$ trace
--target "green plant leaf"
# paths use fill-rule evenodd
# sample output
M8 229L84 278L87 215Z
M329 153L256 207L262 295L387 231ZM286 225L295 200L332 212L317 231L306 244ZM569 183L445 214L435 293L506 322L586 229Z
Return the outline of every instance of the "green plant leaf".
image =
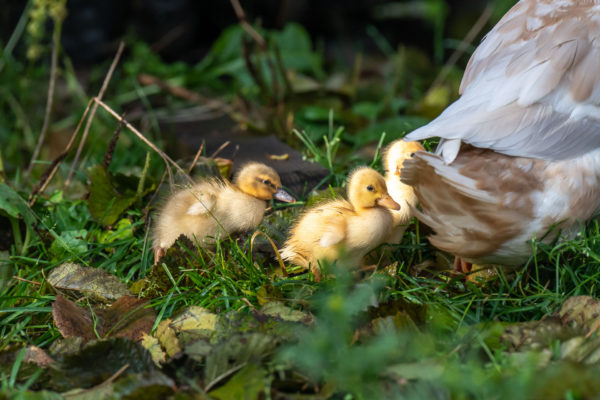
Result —
M88 206L90 212L94 218L104 225L110 225L114 224L122 213L133 205L137 199L137 194L136 189L140 178L118 174L114 176L101 165L96 165L88 169L88 177L90 181L89 191ZM142 192L142 196L148 193L155 188L154 182L149 182Z
M223 400L235 399L244 400L255 400L259 398L260 393L264 391L267 382L266 378L267 376L266 371L255 364L251 364L245 366L238 372L224 385L210 392L209 395L215 398Z
M35 222L35 215L25 200L11 187L4 183L0 183L0 215L3 213L8 216L15 218L22 217L28 225Z

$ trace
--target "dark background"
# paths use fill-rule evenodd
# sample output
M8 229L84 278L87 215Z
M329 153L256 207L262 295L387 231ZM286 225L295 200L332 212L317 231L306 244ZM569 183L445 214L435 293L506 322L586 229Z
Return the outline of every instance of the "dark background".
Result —
M118 38L129 32L133 32L146 41L167 61L180 60L195 62L201 58L226 26L236 23L237 19L228 0L207 1L185 0L69 0L67 4L68 14L64 24L62 40L64 49L76 64L92 63L113 56ZM327 55L333 49L355 51L375 51L375 46L371 37L365 34L368 26L373 26L393 47L401 43L417 46L428 52L433 52L434 23L418 15L423 4L434 7L442 5L444 18L444 37L462 38L490 1L481 0L413 1L363 0L251 0L241 2L250 22L257 22L265 28L282 28L287 22L294 21L303 25L314 38L320 39ZM0 21L0 38L5 44L16 24L26 2L22 0L2 0L1 4ZM381 15L382 7L391 4L403 4L414 11L401 16Z

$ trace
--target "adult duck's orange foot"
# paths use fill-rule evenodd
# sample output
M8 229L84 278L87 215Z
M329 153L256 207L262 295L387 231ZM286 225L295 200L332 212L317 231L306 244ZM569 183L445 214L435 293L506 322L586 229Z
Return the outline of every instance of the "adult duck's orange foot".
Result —
M465 260L458 256L456 256L454 260L453 269L454 272L458 272L460 273L467 274L471 272L473 268L473 264L465 261Z

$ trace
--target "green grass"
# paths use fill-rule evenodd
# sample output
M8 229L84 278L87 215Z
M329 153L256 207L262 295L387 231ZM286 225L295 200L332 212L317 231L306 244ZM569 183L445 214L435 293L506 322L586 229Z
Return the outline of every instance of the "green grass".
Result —
M122 131L108 175L126 205L115 217L113 226L103 225L108 212L91 211L86 193L91 188L89 167L100 165L116 122L101 111L94 121L81 167L72 186L65 190L63 181L73 157L69 154L52 184L31 209L24 205L43 168L36 168L29 183L22 176L35 143L31 135L40 129L43 105L38 94L47 90L48 65L24 62L12 53L3 63L0 128L0 181L4 195L0 203L0 399L31 395L31 390L54 389L45 370L31 369L21 348L36 346L48 351L63 339L53 320L52 305L58 294L46 280L55 268L68 261L102 269L117 277L140 296L147 298L157 316L153 328L190 306L204 307L232 324L211 339L214 353L243 334L269 335L276 347L220 379L214 387L231 390L237 379L254 383L254 390L268 398L286 390L335 399L412 398L470 399L475 398L591 398L600 395L596 380L598 364L593 357L600 347L595 336L585 339L586 328L547 325L558 322L550 316L569 298L582 295L597 297L600 280L600 227L595 219L586 224L575 239L552 244L532 243L536 254L519 270L497 272L490 280L476 284L449 273L436 250L428 244L423 227L414 220L400 245L380 247L381 261L377 272L355 279L338 270L337 279L314 282L311 275L290 267L290 276L285 276L260 235L253 244L261 250L251 254L250 235L224 240L213 250L202 250L189 241L178 243L158 266L153 267L149 229L156 204L157 178L164 174L164 162L152 153L146 165L147 151L130 132ZM147 136L164 148L156 123L156 111L168 112L188 105L185 101L137 84L137 73L150 73L175 85L210 93L233 105L239 92L254 111L233 116L252 131L274 132L330 171L321 186L326 196L345 182L345 176L355 165L366 164L381 170L380 152L384 145L427 121L433 111L427 104L427 88L441 67L413 49L388 50L383 78L351 78L337 86L328 78L343 67L326 69L322 54L313 50L312 39L303 28L293 24L280 31L260 30L263 35L279 45L283 62L276 71L280 92L275 92L267 56L260 51L252 55L259 77L246 70L239 42L245 33L238 26L226 30L203 62L193 66L163 63L147 46L130 37L132 56L126 59L104 98L120 112L141 98L150 120ZM165 364L159 371L176 382L181 397L199 395L208 386L202 377L209 361L189 358L184 345L184 355ZM54 116L54 128L72 130L86 103L67 59L60 64L67 84L65 97L59 99L68 111ZM309 198L291 206L274 204L260 228L281 245L287 229ZM294 310L313 313L317 322L310 326L288 325L261 315L261 305L279 300ZM306 91L299 79L286 88L282 74L284 67L327 90ZM66 293L87 307L97 304L80 293ZM100 65L91 72L97 87L108 66ZM458 66L448 76L447 88L456 87L460 73ZM523 337L524 346L515 345L508 333L511 328ZM284 131L287 115L293 114L295 131ZM527 323L542 320L542 325L529 331ZM148 190L137 190L139 179L146 181ZM358 154L367 144L375 150L368 154ZM64 369L69 355L58 353ZM425 144L429 150L436 145L433 140ZM160 111L152 109L152 104L162 104ZM436 37L436 53L442 42ZM5 117L16 113L16 120Z

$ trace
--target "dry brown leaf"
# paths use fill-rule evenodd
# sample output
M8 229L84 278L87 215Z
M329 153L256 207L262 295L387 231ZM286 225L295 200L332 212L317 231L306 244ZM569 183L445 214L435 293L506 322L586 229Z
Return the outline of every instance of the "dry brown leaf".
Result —
M23 362L32 363L37 365L41 367L47 367L54 363L54 360L42 349L36 346L29 346L26 350L23 358Z
M122 296L106 310L98 310L103 319L103 331L104 335L112 337L122 337L131 339L135 341L143 340L143 336L151 331L156 318L156 315L153 309L145 308L147 301L130 296Z
M81 337L85 342L96 339L110 337L123 337L138 341L142 340L143 335L150 332L156 317L154 310L145 308L146 301L129 296L123 296L107 309L96 307L89 309L84 308L58 294L53 305L53 315L55 323L58 329L65 338L74 337Z
M78 306L73 302L64 298L61 294L57 294L55 302L52 305L52 315L57 328L65 338L74 337L79 337L83 338L85 342L98 338L94 331L94 326L92 317L90 311Z

